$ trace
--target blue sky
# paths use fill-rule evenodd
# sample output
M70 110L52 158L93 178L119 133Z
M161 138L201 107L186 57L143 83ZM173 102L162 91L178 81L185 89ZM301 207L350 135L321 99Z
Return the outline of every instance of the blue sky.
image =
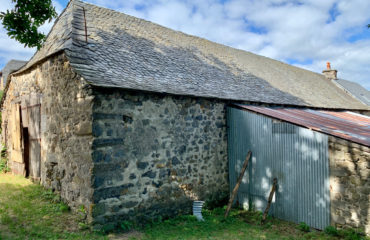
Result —
M370 21L370 1L365 0L234 0L96 0L85 0L88 2L109 8L151 21L176 30L208 39L213 41L275 59L303 68L320 73L326 66L327 61L331 62L332 68L338 69L338 77L359 83L370 90L370 30L366 26ZM28 60L36 50L22 47L22 45L7 37L5 30L0 28L0 69L11 59L19 59ZM67 0L53 0L58 12L61 12L68 2ZM0 0L0 12L11 7L11 0ZM50 30L52 23L43 25L42 30L46 33Z

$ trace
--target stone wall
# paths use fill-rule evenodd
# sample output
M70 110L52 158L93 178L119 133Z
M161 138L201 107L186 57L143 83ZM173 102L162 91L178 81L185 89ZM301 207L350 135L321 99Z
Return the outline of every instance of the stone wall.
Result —
M5 99L3 113L3 130L7 122L10 112L9 106L12 101L16 101L23 95L27 95L31 93L37 93L42 94L41 103L41 183L45 186L59 192L64 200L68 202L71 207L76 208L82 205L89 211L93 191L91 186L92 158L92 123L91 119L92 113L92 104L93 98L91 94L91 89L81 77L72 70L67 59L63 54L49 58L49 59L35 67L17 76L13 76ZM10 132L6 132L5 139L10 139ZM10 156L12 148L8 148Z
M332 225L340 228L345 227L360 228L365 230L367 234L370 234L370 148L333 137L329 137L329 147L330 177L331 219Z
M189 213L191 209L191 201L197 199L202 200L222 198L228 191L228 170L225 104L219 101L197 98L173 96L131 91L102 89L93 91L95 95L93 121L93 156L94 166L93 175L95 191L93 197L94 204L93 216L97 225L125 220L130 220L142 222L159 217L167 217L182 213Z

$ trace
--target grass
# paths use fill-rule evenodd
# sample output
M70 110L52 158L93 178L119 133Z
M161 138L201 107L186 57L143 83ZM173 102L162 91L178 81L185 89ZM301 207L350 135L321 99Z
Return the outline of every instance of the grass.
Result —
M102 235L85 230L81 231L78 226L78 216L71 213L66 205L58 200L54 194L44 189L39 184L33 184L30 180L20 177L7 174L0 174L0 240L10 239L14 240L19 239L107 239L107 237Z
M192 216L181 216L171 220L167 220L161 223L157 223L145 229L145 239L174 239L178 240L185 239L244 239L314 239L338 239L327 235L323 232L315 231L308 233L303 232L298 229L296 224L274 219L268 219L267 223L263 225L260 224L262 216L257 212L250 212L233 209L230 215L226 220L223 216L224 212L224 208L219 208L212 211L204 211L203 214L205 221L203 222L199 222Z
M269 218L265 224L261 226L261 213L233 209L227 219L223 218L224 208L217 208L211 211L207 210L203 212L205 222L199 222L191 215L182 216L154 223L138 230L133 230L134 226L131 222L121 222L120 227L129 232L104 234L100 232L93 232L89 230L89 226L80 222L78 214L72 213L64 203L60 202L58 197L52 193L24 178L7 174L0 174L0 240L11 239L105 239L149 240L164 239L188 240L195 239L266 239L352 239L366 239L351 231L336 230L333 226L325 231L318 231L311 229L307 229L306 225L302 223L300 225L275 219Z

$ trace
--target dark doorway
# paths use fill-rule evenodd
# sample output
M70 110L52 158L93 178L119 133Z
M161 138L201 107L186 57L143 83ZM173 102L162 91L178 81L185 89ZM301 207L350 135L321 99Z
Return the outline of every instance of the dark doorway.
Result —
M28 128L23 128L23 144L24 150L23 155L25 166L25 173L26 177L28 177L30 173L30 169L29 152L29 137Z

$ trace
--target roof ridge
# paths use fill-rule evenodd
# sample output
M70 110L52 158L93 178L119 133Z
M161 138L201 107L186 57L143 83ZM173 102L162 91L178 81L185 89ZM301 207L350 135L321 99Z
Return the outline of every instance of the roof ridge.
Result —
M45 42L43 44L39 50L37 50L27 63L27 64L17 71L18 72L12 73L15 75L19 74L27 70L38 63L51 55L52 55L59 51L67 48L70 47L71 43L68 38L64 39L63 43L58 45L60 46L55 49L51 49L49 46L48 50L45 55L41 54L41 51L45 49L50 41L50 37L51 38L54 31L59 25L60 21L64 20L65 15L68 14L68 9L73 8L74 2L77 0L70 0L66 7L63 10L57 18L56 18L52 27L46 36ZM72 33L72 28L70 28L70 32L68 34L68 28L64 28L65 31L64 34L68 35ZM38 56L37 55L43 55L38 58ZM67 25L66 23L64 26ZM72 16L73 18L73 13Z
M73 12L72 14L68 12L74 4L75 0L71 0L60 14L55 20L53 25L46 37L46 39L41 48L35 52L28 62L19 70L7 76L6 84L4 88L4 92L3 96L0 101L0 107L2 108L8 88L10 84L11 80L11 76L20 74L24 72L43 61L49 57L54 55L72 46L71 38L72 34L72 29L68 27L69 25L69 17L73 17ZM59 31L55 30L60 27Z
M265 56L254 53L253 52L238 48L230 46L202 37L194 35L170 28L143 18L141 18L122 12L106 7L80 0L69 0L75 2L76 2L80 4L88 5L106 10L107 11L113 12L127 17L132 18L138 21L144 22L148 24L153 24L163 29L182 34L183 35L190 38L202 41L206 41L213 44L217 44L217 45L228 49L235 50L241 53L245 53L250 54L259 58L265 59L269 61L273 61L299 70L309 72L323 77L323 75L317 72L312 71L307 69L292 65L282 61Z
M71 0L55 22L42 48L37 51L25 68L21 69L20 73L53 55L63 51L73 69L85 79L89 84L99 87L109 87L139 90L153 92L164 92L170 94L243 101L325 108L366 109L360 101L354 99L331 82L326 80L323 75L304 69L290 65L280 61L228 46L168 28L155 23L120 12L78 0Z

